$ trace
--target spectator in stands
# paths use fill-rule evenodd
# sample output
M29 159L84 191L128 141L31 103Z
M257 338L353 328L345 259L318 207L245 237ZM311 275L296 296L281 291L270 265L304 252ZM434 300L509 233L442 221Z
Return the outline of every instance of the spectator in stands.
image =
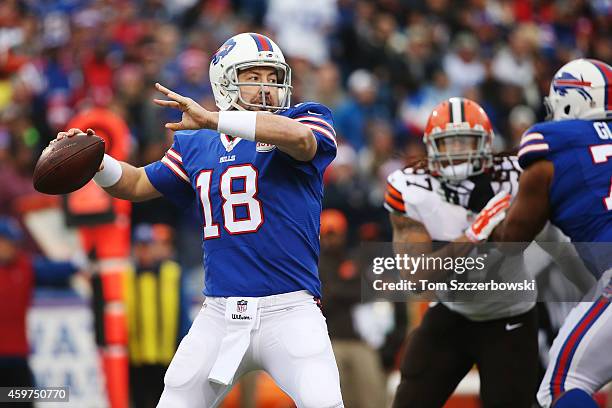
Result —
M511 110L508 121L509 125L510 148L518 148L521 139L526 130L530 128L536 121L536 117L534 111L529 106L523 105L519 105Z
M328 41L327 37L336 22L337 14L336 0L311 0L304 2L280 0L270 0L265 18L266 27L274 33L274 38L278 39L279 45L286 53L289 58L305 60L316 66L320 65L328 61L329 55Z
M0 387L16 386L27 387L34 387L34 379L28 363L29 347L26 332L26 315L29 308L33 292L34 285L66 285L69 277L78 270L77 266L70 262L59 262L51 261L39 256L34 256L22 249L23 232L14 218L6 217L0 217L0 371ZM34 406L28 402L21 406Z
M409 134L419 137L422 134L430 112L438 103L459 93L459 89L451 83L446 72L441 69L435 69L432 74L432 82L425 82L412 93L408 94L400 106L399 111L399 116L403 126Z
M537 43L538 29L532 25L523 24L517 27L511 34L509 40L508 45L500 49L494 58L492 67L494 75L499 81L520 86L525 86L533 84L534 80L534 69L532 57L533 50Z
M461 90L480 84L484 80L485 74L485 68L479 57L478 50L479 45L476 37L472 33L465 32L457 35L453 45L454 51L446 55L443 62L444 69L449 78L451 85L455 86Z
M4 111L4 119L7 126L4 133L7 155L5 160L0 160L0 215L19 216L19 203L23 198L39 194L33 189L32 178L36 154L35 147L39 141L39 134L37 130L19 108L10 112Z
M323 208L335 208L340 210L351 221L349 237L350 237L350 245L356 244L358 236L357 233L360 226L370 220L370 215L378 211L380 206L375 206L375 203L370 200L370 185L364 177L360 174L358 164L358 157L354 149L349 145L338 145L337 156L328 169L326 175L327 181L323 203Z
M433 43L433 35L431 27L421 24L414 24L406 30L404 42L404 48L400 56L400 63L391 66L392 76L393 81L404 86L406 90L413 91L417 90L425 83L432 81L432 75L440 65L439 56Z
M359 165L361 173L367 178L371 180L373 184L380 184L380 182L386 180L386 175L381 176L378 170L391 159L394 153L394 140L393 127L386 121L376 120L369 123L366 134L368 142L367 147L362 150L359 156Z
M309 86L305 89L304 100L308 101L315 100L319 101L324 105L329 107L332 111L336 110L346 97L345 93L342 87L342 83L339 71L337 65L331 62L330 62L317 67L315 81L315 86Z
M342 138L350 143L353 148L358 151L362 149L367 143L365 132L368 122L375 119L389 119L389 113L384 105L378 102L378 93L379 85L375 76L371 73L362 69L354 72L348 77L348 87L351 94L344 103L334 113L335 125L337 131Z
M347 245L347 219L339 210L327 209L321 213L321 252L319 266L324 298L324 310L340 375L342 393L346 407L357 408L380 408L385 406L386 379L378 353L362 339L354 324L355 308L361 302L361 281L356 262L351 259Z
M173 89L180 94L193 99L204 106L210 107L214 106L214 102L208 76L209 56L201 50L196 48L191 48L180 53L177 60L179 67L180 76ZM166 109L166 121L172 122L180 120L181 112L174 109Z

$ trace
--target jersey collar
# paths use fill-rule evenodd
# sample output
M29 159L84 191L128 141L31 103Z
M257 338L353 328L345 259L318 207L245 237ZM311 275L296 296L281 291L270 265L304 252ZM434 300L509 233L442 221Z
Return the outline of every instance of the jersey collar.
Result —
M238 137L231 138L231 137L223 133L220 133L219 136L221 141L227 152L230 152L242 139Z

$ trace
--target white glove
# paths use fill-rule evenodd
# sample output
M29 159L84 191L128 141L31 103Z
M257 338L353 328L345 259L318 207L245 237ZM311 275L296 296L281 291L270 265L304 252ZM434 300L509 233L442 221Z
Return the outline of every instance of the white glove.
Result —
M465 235L473 242L477 242L486 240L495 228L502 222L506 215L506 211L510 205L511 196L506 192L502 191L492 198L480 212L470 227L465 231Z

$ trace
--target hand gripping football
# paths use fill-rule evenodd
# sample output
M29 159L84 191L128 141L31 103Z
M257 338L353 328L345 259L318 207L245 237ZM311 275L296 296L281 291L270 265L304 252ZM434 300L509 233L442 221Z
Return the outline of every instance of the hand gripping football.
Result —
M33 183L36 190L46 194L66 194L78 190L90 181L98 170L103 160L105 149L105 144L103 139L95 135L88 135L83 132L74 136L54 140L42 153L35 167L33 178Z

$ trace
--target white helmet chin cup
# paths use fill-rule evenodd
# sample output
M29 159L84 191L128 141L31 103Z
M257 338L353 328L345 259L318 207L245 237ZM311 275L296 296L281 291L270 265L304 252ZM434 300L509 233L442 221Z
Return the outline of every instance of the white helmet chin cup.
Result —
M291 88L291 69L286 63L282 52L278 46L270 39L262 35L254 33L243 33L232 37L223 44L212 57L209 70L209 76L216 104L220 110L242 109L249 108L273 111L283 110L290 107ZM248 83L249 86L260 86L262 94L262 103L254 103L243 99L240 90L240 85L248 85L238 81L238 75L241 70L253 67L270 67L276 70L278 75L278 83ZM265 88L278 88L278 105L266 104Z
M456 165L452 165L442 166L439 169L440 176L444 179L448 181L461 181L466 179L473 175L474 175L474 167L472 163L468 162L464 162Z
M549 95L543 99L547 110L547 119L552 120L581 119L593 120L598 119L604 119L612 117L612 101L608 100L609 91L612 84L607 80L612 77L612 70L608 64L600 61L588 59L577 59L566 64L556 72L551 82Z

